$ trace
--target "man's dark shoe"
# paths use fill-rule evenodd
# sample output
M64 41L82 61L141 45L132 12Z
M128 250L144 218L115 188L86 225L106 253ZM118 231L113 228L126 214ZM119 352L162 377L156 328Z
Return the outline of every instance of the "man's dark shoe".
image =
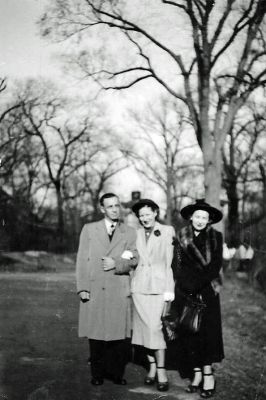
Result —
M127 383L126 379L117 377L116 377L112 379L113 383L119 385L126 385Z
M100 378L92 378L91 380L91 384L97 386L103 385L104 381L104 379Z

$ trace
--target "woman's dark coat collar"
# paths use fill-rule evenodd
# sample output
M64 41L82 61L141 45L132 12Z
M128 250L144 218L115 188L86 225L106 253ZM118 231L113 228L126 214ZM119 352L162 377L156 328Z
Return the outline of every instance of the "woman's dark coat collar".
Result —
M196 256L196 257L199 262L201 266L205 266L209 264L211 260L211 242L214 242L214 247L216 242L215 235L215 230L210 226L209 225L205 231L206 233L206 257L202 254L194 243L193 238L193 229L191 224L187 226L181 229L178 238L179 243L185 253L190 254L192 249L192 251L194 256Z

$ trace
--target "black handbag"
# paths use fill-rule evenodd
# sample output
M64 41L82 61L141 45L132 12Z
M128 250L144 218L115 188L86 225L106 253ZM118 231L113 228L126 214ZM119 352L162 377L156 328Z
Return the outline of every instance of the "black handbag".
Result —
M170 314L162 317L163 332L164 334L165 340L169 342L175 340L177 337L177 331L178 321L176 317L171 316L171 314Z
M177 338L178 320L176 313L171 308L171 304L167 304L164 308L163 314L161 318L162 324L162 328L165 340L168 342L175 340Z
M203 313L205 308L206 308L206 304L203 301L201 295L197 295L195 296L189 295L191 296L186 296L185 300L185 304L182 311L178 322L179 326L188 331L194 333L198 332L200 328Z

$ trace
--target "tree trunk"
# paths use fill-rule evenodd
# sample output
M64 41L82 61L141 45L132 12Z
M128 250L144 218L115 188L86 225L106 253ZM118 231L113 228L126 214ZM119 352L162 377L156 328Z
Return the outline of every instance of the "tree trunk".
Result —
M60 252L63 251L64 231L64 217L63 204L63 200L61 192L61 183L56 181L55 185L57 202L57 231L58 245L58 249Z
M98 206L99 204L99 195L98 190L91 198L93 210L92 215L92 221L95 221L99 219L100 213Z
M210 140L206 142L204 139L202 149L203 153L204 167L204 177L205 195L207 202L216 207L220 208L220 197L222 182L222 162L221 151L213 148L212 143L210 143Z
M214 206L220 208L220 196L222 180L222 159L220 146L215 141L214 134L210 133L209 120L209 103L210 89L209 80L210 78L208 60L204 58L203 63L203 67L201 71L199 71L198 82L199 87L198 89L199 95L200 117L201 135L197 134L199 144L202 150L204 165L204 175L205 197L207 201Z
M220 196L222 184L222 161L221 150L213 149L211 143L203 147L204 171L204 177L205 195L206 201L216 208L221 209L220 202ZM215 229L219 230L224 234L224 225L223 221L222 221L215 225Z
M173 224L172 223L172 219L173 209L172 204L171 185L172 177L170 168L168 168L167 172L166 191L166 223L169 225Z
M228 222L227 226L228 232L228 242L229 246L236 247L238 246L240 238L239 237L239 209L238 211L239 201L237 191L237 183L236 179L232 181L228 185L227 189L228 205Z

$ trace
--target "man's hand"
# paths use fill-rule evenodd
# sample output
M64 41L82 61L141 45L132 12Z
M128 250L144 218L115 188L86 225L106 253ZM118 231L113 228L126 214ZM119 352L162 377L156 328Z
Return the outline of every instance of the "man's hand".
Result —
M81 291L79 294L79 296L82 302L84 302L84 303L90 300L90 293L86 291Z
M108 271L114 269L115 267L115 261L110 257L104 257L102 258L103 264L103 269L104 271Z

